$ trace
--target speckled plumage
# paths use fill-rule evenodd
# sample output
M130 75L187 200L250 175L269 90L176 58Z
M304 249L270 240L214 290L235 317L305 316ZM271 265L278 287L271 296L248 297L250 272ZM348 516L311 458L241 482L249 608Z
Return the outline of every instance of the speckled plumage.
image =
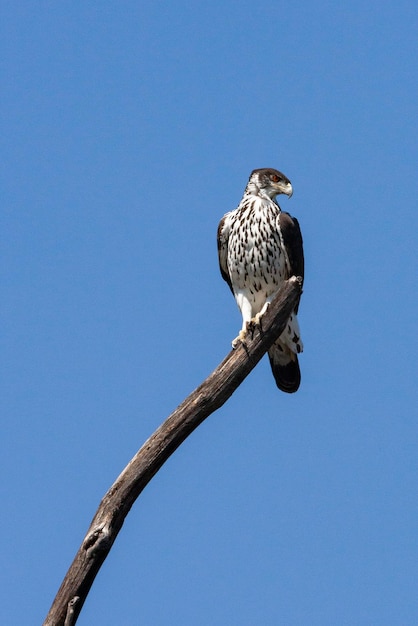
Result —
M243 317L243 324L241 332L233 342L233 346L245 339L247 323L253 320L257 323L283 282L293 275L303 276L304 266L302 238L297 220L281 210L275 199L279 193L284 193L290 197L293 191L289 180L279 171L268 168L254 170L251 174L242 199L237 209L226 214L222 219L218 228L218 250L221 273L234 295ZM297 355L303 350L298 323L295 310L290 317L285 330L269 351L269 356L272 369L278 387L284 391L293 392L298 389L300 382L300 373Z

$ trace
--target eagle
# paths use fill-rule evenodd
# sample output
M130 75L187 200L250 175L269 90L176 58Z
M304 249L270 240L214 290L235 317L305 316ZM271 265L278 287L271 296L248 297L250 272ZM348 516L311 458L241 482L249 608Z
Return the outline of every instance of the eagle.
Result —
M277 194L285 194L290 198L294 190L288 178L278 170L270 168L261 168L252 171L240 203L236 209L225 214L219 224L217 234L218 253L221 275L230 287L242 315L243 323L240 333L232 343L234 348L245 341L249 323L260 325L260 319L283 283L293 275L304 277L303 241L298 221L286 212L282 211L276 199ZM298 390L301 378L298 360L298 355L303 349L297 317L298 303L288 320L285 330L268 351L271 368L278 388L285 392L291 393Z

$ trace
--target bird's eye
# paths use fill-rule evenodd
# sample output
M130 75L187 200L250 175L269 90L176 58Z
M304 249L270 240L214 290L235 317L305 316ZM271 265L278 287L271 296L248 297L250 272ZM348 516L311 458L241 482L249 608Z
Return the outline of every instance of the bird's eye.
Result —
M275 174L272 174L270 177L272 181L273 182L277 183L279 180L279 176Z

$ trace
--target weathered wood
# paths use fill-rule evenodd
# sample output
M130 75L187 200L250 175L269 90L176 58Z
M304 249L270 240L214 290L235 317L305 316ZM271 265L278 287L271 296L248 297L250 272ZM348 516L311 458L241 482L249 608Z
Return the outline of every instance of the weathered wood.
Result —
M262 328L257 327L248 336L245 344L232 351L204 382L186 398L142 446L105 495L99 506L88 531L65 577L46 618L43 626L71 626L75 623L94 580L113 544L131 507L147 484L170 456L192 432L212 413L224 404L282 332L289 316L300 297L303 279L292 277L282 287L262 318Z

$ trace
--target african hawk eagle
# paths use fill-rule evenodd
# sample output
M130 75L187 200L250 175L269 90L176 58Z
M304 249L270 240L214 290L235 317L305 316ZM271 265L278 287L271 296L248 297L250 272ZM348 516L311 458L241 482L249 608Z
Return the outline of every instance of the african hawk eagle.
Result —
M304 269L303 243L298 221L287 213L282 211L276 200L276 195L285 194L290 198L293 192L292 186L288 178L282 173L274 169L263 168L254 170L251 174L239 206L234 210L225 214L219 224L217 236L219 261L222 276L228 284L235 298L243 318L242 330L232 343L233 347L244 341L247 330L247 324L252 321L257 324L284 281L294 275L303 277ZM284 331L268 351L271 367L277 386L282 390L289 393L296 392L300 384L300 371L298 361L298 355L303 349L297 317L297 306L290 316Z

